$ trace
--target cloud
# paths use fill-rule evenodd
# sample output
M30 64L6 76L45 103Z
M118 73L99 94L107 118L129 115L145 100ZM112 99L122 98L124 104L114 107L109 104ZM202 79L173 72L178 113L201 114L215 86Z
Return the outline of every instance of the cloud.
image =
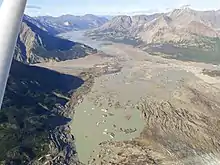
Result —
M26 8L31 9L36 9L40 10L42 8L40 6L32 5L27 5Z
M183 8L188 6L189 8L191 4L189 0L177 0L176 2L178 3L178 7L180 8L184 7Z
M142 10L139 11L135 11L129 13L131 14L150 14L160 12L160 10L158 9L148 9L150 10L146 10L140 11Z
M162 11L158 9L150 9L148 10L139 10L129 11L115 12L111 12L107 14L110 15L132 15L130 16L135 15L140 15L144 14L142 15L148 14L146 15L150 14L159 13Z
M190 8L192 6L189 4L184 5L180 6L180 8Z

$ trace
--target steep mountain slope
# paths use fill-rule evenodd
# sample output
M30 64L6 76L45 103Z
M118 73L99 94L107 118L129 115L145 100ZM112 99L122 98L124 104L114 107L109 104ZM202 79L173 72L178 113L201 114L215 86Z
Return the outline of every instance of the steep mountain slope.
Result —
M197 34L203 36L214 37L218 37L220 33L213 28L208 26L203 23L194 21L191 21L187 26L185 29L194 34Z
M94 28L98 27L102 25L108 21L108 19L104 17L101 17L90 14L87 14L83 16L64 15L63 15L59 17L45 16L40 16L35 18L35 19L46 27L47 31L51 32L51 29L54 29L54 31L52 31L53 34L56 34L65 32L73 30L82 30Z
M129 16L123 15L114 17L109 21L103 25L93 30L87 32L86 35L93 38L104 40L109 40L117 42L123 42L127 44L137 45L140 42L136 37L138 33L142 29L144 24L154 19L160 15L162 14L153 14L155 15L151 15L147 16L145 15Z
M14 61L10 73L2 109L0 113L0 164L11 164L16 165L25 164L43 164L46 162L59 160L61 164L73 164L78 161L75 153L74 140L68 132L68 127L66 124L71 120L61 115L65 110L64 106L68 102L71 95L70 91L76 89L82 85L85 82L80 78L62 74L42 68L30 66Z
M151 34L156 32L157 36L163 35L169 31L174 34L178 31L181 33L185 33L187 37L192 34L186 34L189 33L206 36L211 37L218 37L219 35L218 31L215 29L219 27L220 17L219 18L220 11L197 11L187 8L181 9L176 9L169 13L149 15L127 16L118 16L114 18L105 24L98 28L86 34L94 37L101 38L105 38L101 35L105 35L107 36L106 32L111 32L112 37L118 37L123 35L131 37L137 37L141 36L142 41L148 41L152 42L154 40L147 38L153 35ZM148 35L146 37L142 36L144 34Z
M193 21L189 22L189 23L185 22L184 24L180 24L179 19L174 19L168 16L164 15L161 16L145 24L143 28L139 31L138 35L141 39L143 41L147 43L169 42L171 41L174 42L190 41L194 40L200 36L211 37L218 37L219 33L214 29L213 28L208 26L201 22Z
M175 29L172 28L172 19L170 17L163 15L145 24L139 33L137 34L141 40L147 43L157 42L155 41L160 40L162 40L162 38L167 39L167 36L162 37L163 34L166 35L170 32L171 34L175 35Z
M169 13L160 14L156 14L149 16L122 16L116 17L100 27L87 33L87 35L95 39L110 40L116 42L120 42L133 45L143 49L152 54L157 55L162 55L163 57L174 58L185 60L192 60L194 61L220 63L219 51L220 33L219 34L220 20L220 11L199 11L193 10L189 8L183 8L181 9L176 9Z
M207 24L208 20L204 20L204 16L203 18L196 15L201 15L202 12L197 12L193 10L187 9L183 9L177 13L175 9L170 16L165 15L145 24L145 26L142 31L138 35L143 42L140 47L151 54L156 55L160 55L167 58L173 58L177 59L182 60L213 63L217 64L220 63L219 48L220 38L219 40L220 33L212 26L208 22ZM185 16L181 16L182 13Z
M23 21L27 21L30 22L39 28L47 32L52 35L55 35L59 33L59 32L63 32L62 30L62 26L61 28L55 26L49 22L45 21L47 20L43 21L40 21L37 19L33 17L27 16L29 15L24 15L23 20Z
M198 11L188 8L184 8L180 9L176 9L169 13L168 14L172 19L177 20L178 20L178 24L182 25L187 24L188 24L193 21L199 22L211 27L216 28L220 28L220 12L218 11Z
M34 63L52 60L60 61L63 60L67 60L82 57L88 55L86 54L94 53L97 51L83 44L78 43L63 39L50 35L49 33L36 26L36 25L29 21L32 18L28 17L29 19L28 20L24 18L21 29L20 34L18 38L17 47L16 46L15 56L14 56L16 60L28 63Z
M143 25L143 24L152 20L156 18L162 14L156 14L152 15L148 15L150 16L145 15L127 16L125 15L117 16L112 19L100 27L99 27L96 29L94 29L94 32L105 31L124 31L129 33L130 32L134 31L139 28L138 27Z

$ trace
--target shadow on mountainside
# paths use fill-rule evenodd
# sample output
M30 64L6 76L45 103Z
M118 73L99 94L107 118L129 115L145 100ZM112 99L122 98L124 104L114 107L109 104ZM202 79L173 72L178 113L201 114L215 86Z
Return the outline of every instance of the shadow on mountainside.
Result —
M13 61L7 86L2 108L0 112L0 164L27 164L31 161L38 159L49 152L49 135L54 132L55 132L57 127L67 124L71 119L64 117L61 115L65 105L68 102L73 90L79 88L84 82L81 78L63 74L43 68L25 65L17 61Z

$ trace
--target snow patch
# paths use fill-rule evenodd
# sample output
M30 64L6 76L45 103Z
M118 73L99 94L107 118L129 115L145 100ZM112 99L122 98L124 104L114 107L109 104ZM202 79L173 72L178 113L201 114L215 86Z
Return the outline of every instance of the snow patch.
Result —
M65 27L66 26L70 26L70 23L68 22L64 22Z

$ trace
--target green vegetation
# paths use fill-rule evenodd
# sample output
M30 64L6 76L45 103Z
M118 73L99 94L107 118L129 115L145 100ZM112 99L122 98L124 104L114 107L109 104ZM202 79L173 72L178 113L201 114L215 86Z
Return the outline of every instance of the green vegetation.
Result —
M209 76L214 77L220 77L220 70L210 70L204 69L202 73Z
M146 46L145 51L153 55L165 55L166 58L179 59L177 60L188 61L202 62L206 63L219 64L220 62L220 39L218 38L200 37L199 39L194 42L184 42L172 43L154 44L150 44Z
M104 32L100 34L96 33L98 34L91 34L87 33L86 35L95 40L109 41L117 43L121 43L133 46L137 46L142 44L143 43L142 41L130 36L127 36L127 37L123 35L121 36L119 32L119 35L115 34L116 33L108 32ZM116 35L118 36L114 36Z
M127 37L120 39L114 38L110 38L107 40L117 43L121 43L133 46L137 46L143 43L141 42L143 41L137 40L134 38L128 38Z
M17 165L28 164L28 162L38 159L49 152L49 134L54 132L56 127L68 123L70 119L63 117L59 112L61 109L56 105L60 105L64 106L67 102L71 94L67 92L76 89L83 84L83 80L79 79L80 78L60 74L56 72L41 68L28 66L14 61L10 74L4 100L2 109L0 112L0 164L10 164Z
M97 50L95 49L93 49L85 45L79 44L77 43L68 50L63 50L59 49L53 50L46 50L46 49L39 46L34 50L33 51L34 54L36 54L41 57L49 59L53 59L57 61L61 61L65 60L76 59L82 57L84 57L91 53L97 53ZM34 63L34 58L32 62Z

